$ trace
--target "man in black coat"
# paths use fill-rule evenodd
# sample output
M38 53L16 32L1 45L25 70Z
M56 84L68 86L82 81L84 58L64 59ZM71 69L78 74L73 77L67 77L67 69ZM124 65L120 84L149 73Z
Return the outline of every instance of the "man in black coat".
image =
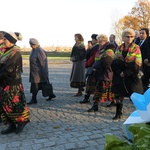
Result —
M146 91L148 87L149 83L150 75L150 44L149 29L147 28L142 28L140 31L140 37L139 35L140 41L138 43L134 42L140 46L140 48L142 56L142 70L144 75L142 76L142 80L144 88L144 91Z

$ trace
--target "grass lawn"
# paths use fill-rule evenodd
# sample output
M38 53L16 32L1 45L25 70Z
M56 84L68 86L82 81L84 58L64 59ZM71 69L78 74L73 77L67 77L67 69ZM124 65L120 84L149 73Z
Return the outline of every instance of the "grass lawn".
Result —
M47 55L48 59L52 59L57 60L55 59L60 60L69 60L70 58L70 52L47 52ZM28 60L30 53L31 52L22 52L22 56L23 58L27 58Z

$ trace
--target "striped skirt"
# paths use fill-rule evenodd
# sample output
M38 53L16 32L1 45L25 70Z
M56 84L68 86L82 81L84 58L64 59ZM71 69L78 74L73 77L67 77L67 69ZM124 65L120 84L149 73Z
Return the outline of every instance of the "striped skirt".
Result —
M94 94L93 100L100 101L100 102L113 101L114 99L114 95L115 97L114 93L112 93L111 89L112 85L112 81L99 81L96 86L96 90Z

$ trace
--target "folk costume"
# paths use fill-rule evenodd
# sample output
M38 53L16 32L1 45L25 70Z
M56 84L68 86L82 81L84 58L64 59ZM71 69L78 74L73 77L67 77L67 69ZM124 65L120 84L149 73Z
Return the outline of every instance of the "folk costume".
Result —
M1 134L7 134L11 132L15 132L18 133L23 130L24 126L30 121L29 118L29 113L28 106L27 106L23 87L21 75L22 71L22 58L20 50L20 47L13 45L12 47L8 48L7 47L5 51L0 57L0 85L2 86L1 93L2 98L0 100L0 105L2 112L1 116L4 124L8 124L10 126L5 130L1 131ZM15 44L17 40L12 37L11 34L7 33L4 37L9 41L14 44Z
M96 82L93 69L93 65L95 62L95 58L96 52L97 52L99 48L99 44L97 43L95 43L87 54L86 56L85 67L86 69L87 67L87 71L86 76L87 76L86 83L86 91L85 91L86 93L83 100L79 102L82 103L80 104L90 102L89 98L91 94L94 94L96 87Z
M4 43L1 43L0 46L0 59L2 55L5 51L5 47ZM1 113L2 111L0 106L0 122L2 122L1 115ZM2 90L2 86L0 84L0 91ZM2 98L1 93L0 94L0 100Z
M114 96L112 92L111 91L112 81L113 73L111 68L111 64L114 58L114 52L112 48L110 47L113 46L114 48L114 45L113 45L108 42L101 46L100 47L96 54L95 59L95 63L93 65L94 70L95 68L94 76L95 74L96 84L96 89L94 93L94 98L93 96L94 103L91 109L88 110L88 112L98 111L98 105L99 101L102 102L108 101L112 101Z
M115 95L115 98L117 102L116 113L115 117L113 119L115 120L119 118L121 118L122 114L123 102L124 97L130 97L133 92L141 93L142 95L143 91L143 88L141 79L139 75L140 68L142 64L142 58L140 50L140 47L134 43L131 43L128 49L125 49L125 44L120 45L116 50L115 55L115 59L112 63L112 69L114 73L113 80L112 90ZM123 77L120 76L120 73L123 72L125 76Z

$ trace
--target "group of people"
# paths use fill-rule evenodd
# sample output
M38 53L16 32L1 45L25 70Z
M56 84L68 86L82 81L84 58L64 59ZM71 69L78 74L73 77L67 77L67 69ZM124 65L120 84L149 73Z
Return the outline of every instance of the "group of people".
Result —
M72 69L70 80L70 86L73 88L79 88L78 93L74 96L81 96L83 88L86 87L85 92L84 99L79 103L84 104L90 102L90 95L93 94L93 104L91 108L86 111L91 112L98 111L99 107L98 106L99 102L111 101L110 105L106 105L109 107L116 106L116 113L113 118L113 120L120 119L122 115L123 103L124 97L130 97L133 92L136 92L142 94L147 90L149 82L150 76L150 44L149 29L145 28L140 29L139 34L135 36L135 31L129 28L122 31L122 39L123 43L118 46L115 40L115 35L111 34L109 38L104 34L92 34L91 38L92 40L88 42L88 46L87 51L83 43L84 40L81 34L75 34L75 44L73 47L70 60L73 62ZM81 47L81 42L82 44L82 50ZM84 72L86 68L86 73Z
M1 134L8 134L14 132L18 134L19 133L23 130L26 124L30 122L30 116L29 112L28 105L32 104L37 103L37 99L36 97L39 90L43 90L43 87L48 84L49 84L48 72L48 68L47 57L46 52L41 48L39 43L37 39L33 38L29 38L29 43L32 49L31 52L29 60L30 62L30 70L29 81L31 84L30 93L32 93L32 97L31 101L27 104L22 82L22 78L21 76L23 71L22 62L22 58L21 51L20 47L16 45L16 44L18 40L22 40L22 35L18 32L8 32L0 31L0 122L4 122L4 125L9 125L6 129L1 131ZM50 99L57 97L52 93L54 92L50 92L50 94L46 94L49 96L47 100L52 100Z
M70 59L72 62L72 69L70 79L70 86L79 90L74 96L82 96L84 89L85 91L84 99L79 103L84 104L90 102L90 96L93 95L93 105L87 112L93 112L98 111L99 102L111 101L110 106L116 105L116 113L113 119L115 120L120 119L122 115L123 101L124 97L130 97L133 92L144 93L148 87L150 75L150 43L149 30L146 28L142 28L136 38L134 29L125 29L122 33L122 37L123 43L118 46L115 40L115 35L111 34L109 38L104 34L92 34L91 37L92 41L88 41L88 49L86 50L84 43L84 37L80 34L75 34L75 43L72 49ZM13 132L20 133L24 128L26 124L30 122L30 117L28 105L35 104L37 103L37 95L38 91L43 89L49 83L48 72L48 62L46 53L43 48L41 48L37 39L33 38L29 38L29 43L32 49L30 55L29 61L30 63L29 67L30 67L29 81L31 84L30 91L32 94L32 99L27 104L24 92L21 75L23 71L22 63L22 59L20 47L16 45L17 41L22 39L22 35L18 32L8 32L0 31L0 117L0 121L9 126L6 129L1 131L1 134L8 134ZM48 101L56 97L54 93L53 94L48 95Z

